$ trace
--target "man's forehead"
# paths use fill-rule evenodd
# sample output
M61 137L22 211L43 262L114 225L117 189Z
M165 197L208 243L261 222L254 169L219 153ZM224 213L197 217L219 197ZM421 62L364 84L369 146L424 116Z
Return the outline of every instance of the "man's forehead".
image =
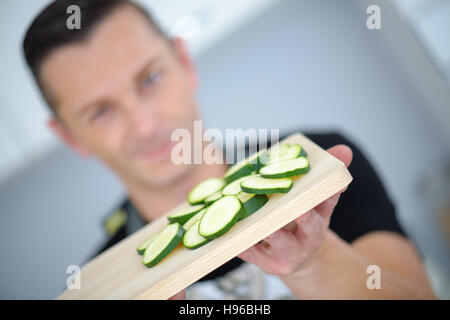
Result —
M81 104L89 102L84 100L90 100L96 98L90 96L98 94L102 91L108 91L114 88L107 88L117 85L120 80L124 81L134 73L140 70L136 70L150 60L160 55L165 43L164 38L155 30L141 13L130 6L117 9L97 25L91 32L85 41L64 46L55 50L44 60L41 70L41 77L44 84L50 91L50 95L60 104Z

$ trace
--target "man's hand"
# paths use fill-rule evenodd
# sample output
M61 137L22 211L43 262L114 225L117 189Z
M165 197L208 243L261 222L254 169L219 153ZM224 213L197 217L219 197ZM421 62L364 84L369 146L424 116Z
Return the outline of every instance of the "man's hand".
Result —
M326 237L328 230L330 218L342 192L346 190L345 188L339 192L276 232L267 237L261 242L253 246L241 253L238 257L245 261L252 263L258 266L267 273L282 276L288 275L297 270L301 269L304 265L312 260L318 255ZM352 159L352 152L350 148L344 145L338 145L326 150L331 154L341 161L348 167Z
M186 289L183 289L183 290L174 295L167 300L185 300L186 298Z

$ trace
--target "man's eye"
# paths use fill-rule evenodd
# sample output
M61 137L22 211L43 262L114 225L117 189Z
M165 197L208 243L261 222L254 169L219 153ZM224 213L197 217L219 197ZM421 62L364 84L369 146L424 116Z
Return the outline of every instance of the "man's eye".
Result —
M156 82L158 82L159 81L161 77L161 73L159 72L151 72L148 77L144 80L144 85L145 87L150 86Z
M96 120L104 116L109 112L109 108L107 106L104 106L97 108L94 112L91 117L91 120Z

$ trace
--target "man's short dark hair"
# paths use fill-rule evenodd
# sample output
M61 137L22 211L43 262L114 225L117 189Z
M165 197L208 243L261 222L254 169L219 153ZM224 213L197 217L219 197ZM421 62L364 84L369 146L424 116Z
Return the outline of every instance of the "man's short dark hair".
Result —
M23 50L26 61L45 99L52 110L56 111L50 97L43 86L40 76L40 68L45 58L56 49L66 45L81 42L87 38L94 28L97 25L117 8L125 6L132 6L145 17L153 28L161 35L165 38L167 38L163 31L155 22L148 11L137 4L129 0L55 0L43 9L35 18L29 27L25 35L23 42ZM81 24L81 29L69 29L66 24L68 17L67 8L72 5L76 5L80 8Z

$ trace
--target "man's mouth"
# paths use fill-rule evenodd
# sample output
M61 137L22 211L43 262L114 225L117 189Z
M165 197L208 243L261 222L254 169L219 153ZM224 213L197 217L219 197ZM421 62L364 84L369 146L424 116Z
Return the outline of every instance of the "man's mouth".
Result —
M149 162L153 163L160 162L167 160L170 156L172 148L175 146L175 142L171 140L167 141L155 148L153 148L148 151L143 152L142 154L148 163Z

